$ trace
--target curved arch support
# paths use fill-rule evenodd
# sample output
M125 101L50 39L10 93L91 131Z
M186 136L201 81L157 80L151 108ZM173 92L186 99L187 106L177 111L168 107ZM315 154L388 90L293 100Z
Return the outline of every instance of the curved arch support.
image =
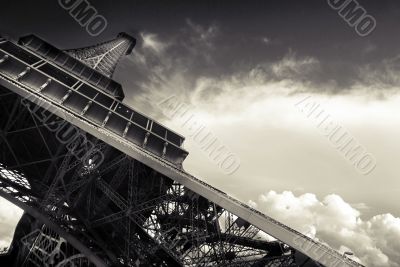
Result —
M65 231L59 226L53 222L43 214L34 208L18 200L6 193L0 190L0 196L22 209L54 231L59 235L64 238L67 242L84 255L94 264L98 267L107 267L107 264L100 258L96 255L87 247L81 242L70 234Z

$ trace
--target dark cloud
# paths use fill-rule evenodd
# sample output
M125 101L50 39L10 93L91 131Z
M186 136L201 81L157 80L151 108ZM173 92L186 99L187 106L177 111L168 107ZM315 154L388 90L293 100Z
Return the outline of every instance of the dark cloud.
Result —
M305 1L209 1L188 2L184 1L130 1L116 0L112 2L97 0L89 1L108 22L108 27L100 36L92 37L64 10L54 0L34 1L2 1L1 31L16 38L22 34L35 33L47 39L61 48L79 47L103 41L113 37L120 31L128 31L139 39L145 33L156 35L160 42L173 43L165 49L172 61L164 62L171 69L177 66L187 66L186 76L208 76L212 77L229 75L279 61L292 50L300 58L316 58L319 62L319 69L312 72L294 74L296 79L313 83L323 91L337 92L347 89L359 80L359 70L366 65L375 65L387 58L393 58L400 54L400 36L397 32L400 15L400 3L394 0L382 0L378 1L362 0L358 1L377 21L377 28L370 36L362 38L324 1L315 0ZM151 73L137 70L138 66L127 64L129 68L133 69L129 76L121 74L116 77L121 81L131 80L126 84L136 84L134 88L125 88L136 92L145 90L136 85L150 79ZM151 66L158 66L158 58L142 52L139 44L137 48ZM325 84L334 87L327 90Z
M397 78L398 65L396 59L383 59L379 61L367 63L353 62L338 59L332 60L324 60L314 55L303 55L297 50L289 49L279 57L255 61L243 58L234 63L224 64L232 58L235 58L236 52L233 47L225 46L223 40L229 38L228 34L220 24L214 23L206 25L201 25L187 18L184 25L173 35L166 36L151 32L142 32L137 46L133 54L123 61L117 72L116 79L122 81L127 95L126 101L136 106L143 105L137 101L138 96L153 97L156 90L159 94L178 94L187 101L202 83L203 87L197 97L202 97L204 101L211 101L216 96L226 91L226 83L235 83L234 88L246 87L250 84L256 84L260 86L284 81L293 84L301 84L301 90L292 90L290 94L308 92L328 94L346 94L362 86L374 91L399 85ZM369 43L363 53L371 53L377 48ZM268 45L263 44L265 50L274 45L272 40ZM207 83L204 88L204 79L214 81ZM263 40L254 40L261 45ZM221 54L225 54L225 58L221 61Z
M343 118L356 113L360 116L352 120L355 125L365 125L358 134L367 138L366 143L378 149L381 160L375 180L358 180L350 166L327 152L329 148L317 141L312 133L301 135L303 125L290 109L297 100L285 96L305 91L340 95L362 88L368 96L372 91L398 90L400 65L400 37L398 30L400 15L400 4L399 0L357 0L377 21L377 28L370 36L362 38L324 1L317 0L301 1L290 0L268 1L164 1L88 0L108 22L108 27L100 36L92 37L54 0L28 1L2 1L0 32L15 38L28 33L35 33L62 49L90 45L113 38L118 32L125 31L135 36L138 42L133 54L122 61L114 78L123 84L127 102L157 119L162 116L156 103L172 94L178 95L185 103L196 104L214 128L219 137L240 154L243 164L237 177L217 182L219 171L213 171L204 157L191 152L186 164L193 166L193 173L205 173L204 177L229 193L230 186L238 186L236 193L246 200L261 188L289 188L300 186L325 193L338 187L337 192L358 201L365 196L367 205L379 203L379 210L386 208L392 213L397 212L396 201L399 191L376 192L378 179L384 185L395 185L397 177L398 146L393 142L400 128L395 116L398 105L394 102L385 109L380 109L361 112L364 102L350 105L337 106L337 110L353 107ZM379 236L384 224L390 222L398 228L399 220L383 214L370 222L378 225L376 233L365 232L369 236ZM9 240L12 232L11 224L0 218L5 230L0 237ZM269 213L275 201L263 203ZM329 214L327 226L334 222L335 214ZM284 100L270 97L274 93L284 96ZM388 237L396 235L384 233L382 243ZM335 240L335 231L327 239ZM315 198L316 207L322 202ZM358 215L350 214L353 221ZM359 239L354 248L364 240ZM6 217L13 217L4 210ZM376 127L377 122L386 124ZM283 214L280 208L276 214Z

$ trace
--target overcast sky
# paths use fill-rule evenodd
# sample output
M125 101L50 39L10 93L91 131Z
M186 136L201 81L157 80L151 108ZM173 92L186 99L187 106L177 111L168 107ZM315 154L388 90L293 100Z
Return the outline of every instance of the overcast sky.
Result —
M226 147L240 158L241 165L233 175L226 175L193 138L187 137L185 147L190 153L184 165L186 170L243 201L252 204L262 211L338 249L353 250L361 261L369 266L400 266L400 180L400 142L400 92L400 3L396 1L358 1L377 22L375 30L369 36L361 37L324 1L202 1L196 4L185 1L111 1L89 1L108 22L107 28L97 37L90 36L56 1L14 1L3 1L0 28L2 33L14 38L31 33L37 34L62 49L80 47L111 39L119 32L126 31L138 39L134 52L121 62L114 77L123 85L126 96L125 102L157 119L178 132L190 134L180 119L168 117L159 102L171 97L190 107L189 113ZM376 159L376 168L367 175L361 174L331 142L297 104L306 98L319 105L332 120L349 134ZM0 227L9 223L9 213L1 212Z

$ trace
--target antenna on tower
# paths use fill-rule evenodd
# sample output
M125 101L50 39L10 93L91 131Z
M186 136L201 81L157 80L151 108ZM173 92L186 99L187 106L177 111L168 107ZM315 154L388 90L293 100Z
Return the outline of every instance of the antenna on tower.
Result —
M84 47L82 48L65 50L66 53L77 59L81 61L88 66L100 72L106 76L110 78L112 77L117 65L119 61L122 57L131 53L136 43L136 39L129 35L125 33L119 33L115 39L92 46Z

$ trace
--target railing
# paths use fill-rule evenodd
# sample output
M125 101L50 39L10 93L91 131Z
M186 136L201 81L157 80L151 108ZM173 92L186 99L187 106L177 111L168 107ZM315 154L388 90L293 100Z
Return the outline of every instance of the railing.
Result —
M160 165L172 171L177 174L177 176L187 179L209 190L209 192L214 194L233 203L238 207L242 207L250 214L254 214L259 216L267 223L280 227L289 233L295 238L299 238L314 245L324 252L327 255L339 260L347 266L354 266L361 267L364 266L352 260L332 249L311 239L297 231L296 231L247 205L230 196L218 189L187 173L178 166L162 158L139 146L135 145L135 147L139 152L155 161ZM125 143L130 146L132 146L132 142L101 125L96 125L96 127L102 129L99 134L106 134L113 137L113 138L121 143ZM13 83L25 89L27 85L15 80L13 77L8 77ZM86 123L94 124L93 122L82 116L78 116L80 120L86 121ZM61 105L62 109L66 109L70 112L77 113ZM200 192L194 191L202 196L204 192ZM40 97L48 99L46 96L42 95ZM34 93L36 89L30 88ZM54 101L50 101L57 106L61 106L54 103ZM296 246L295 249L299 249L299 246ZM193 189L189 187L189 189Z
M91 123L102 128L107 128L125 139L129 139L137 145L144 147L151 152L163 157L177 165L181 166L188 153L182 147L184 138L172 131L142 114L121 103L119 100L106 97L103 91L92 86L79 79L72 85L68 85L45 72L41 68L44 64L36 64L36 62L29 64L6 50L0 44L0 49L4 54L0 62L0 67L9 61L17 65L12 68L22 69L13 75L16 69L9 70L3 68L1 72L15 83L19 83L30 88L35 93L50 99L55 105L60 106L75 114L79 117L83 117ZM57 95L53 92L64 92L63 96ZM45 62L55 68L59 68L50 62ZM95 94L91 94L89 88L95 89ZM42 80L40 87L37 80ZM74 101L68 102L71 97Z

